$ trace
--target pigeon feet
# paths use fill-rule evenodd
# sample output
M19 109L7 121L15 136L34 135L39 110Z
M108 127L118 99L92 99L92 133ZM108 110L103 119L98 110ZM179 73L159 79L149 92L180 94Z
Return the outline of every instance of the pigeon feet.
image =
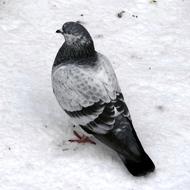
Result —
M97 144L89 138L89 137L84 135L84 133L82 136L80 135L74 130L73 133L77 138L78 139L70 139L69 142L85 143L95 144L93 145Z

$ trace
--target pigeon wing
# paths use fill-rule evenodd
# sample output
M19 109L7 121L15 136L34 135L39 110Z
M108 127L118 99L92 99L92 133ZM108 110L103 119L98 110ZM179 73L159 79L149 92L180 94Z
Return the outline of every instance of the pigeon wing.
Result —
M57 99L59 103L68 115L72 118L72 122L77 125L86 126L90 130L97 133L105 133L109 130L113 128L115 121L116 112L124 112L124 108L123 103L125 104L118 84L117 79L111 65L106 59L102 59L97 66L86 68L74 65L68 65L62 66L53 72L52 77L53 89Z

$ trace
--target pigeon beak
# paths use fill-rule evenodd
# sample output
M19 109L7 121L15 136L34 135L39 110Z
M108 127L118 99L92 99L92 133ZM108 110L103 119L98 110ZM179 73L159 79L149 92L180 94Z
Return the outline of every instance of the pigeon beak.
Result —
M64 33L62 29L60 29L55 32L58 33L64 34L62 33Z

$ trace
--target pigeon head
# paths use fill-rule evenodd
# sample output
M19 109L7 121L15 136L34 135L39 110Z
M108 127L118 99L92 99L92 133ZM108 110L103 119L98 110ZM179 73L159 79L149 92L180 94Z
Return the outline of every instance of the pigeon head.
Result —
M85 28L85 27L80 24L77 22L67 22L62 26L63 27L55 32L63 35L65 39L65 41L63 45L60 50L59 54L61 55L61 59L67 60L70 59L83 58L95 56L96 53L94 47L93 41L89 33Z
M62 27L62 29L56 31L56 33L61 33L64 37L67 44L72 46L83 45L83 44L86 45L90 43L93 43L92 39L88 31L80 24L76 22L66 22Z

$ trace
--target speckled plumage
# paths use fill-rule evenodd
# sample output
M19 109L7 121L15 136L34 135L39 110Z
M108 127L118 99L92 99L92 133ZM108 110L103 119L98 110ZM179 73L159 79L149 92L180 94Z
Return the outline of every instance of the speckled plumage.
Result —
M70 111L80 110L84 107L87 107L100 100L108 103L112 99L113 101L116 97L116 92L120 92L120 88L116 79L114 71L112 69L111 65L103 55L99 54L98 53L97 58L92 67L90 61L94 61L89 58L85 60L90 64L88 65L80 64L80 60L74 61L69 61L70 63L54 69L52 75L52 80L54 92L63 109Z
M65 42L60 49L55 59L52 70L52 84L54 93L61 107L71 118L72 123L83 128L87 132L92 134L99 140L115 150L123 161L125 165L132 174L136 176L143 175L154 170L155 166L144 150L139 140L133 127L129 111L126 105L114 71L108 59L103 55L95 51L93 42L91 37L87 30L84 27L77 23L69 22L63 25L62 30L58 30L58 33L62 33L65 38Z

